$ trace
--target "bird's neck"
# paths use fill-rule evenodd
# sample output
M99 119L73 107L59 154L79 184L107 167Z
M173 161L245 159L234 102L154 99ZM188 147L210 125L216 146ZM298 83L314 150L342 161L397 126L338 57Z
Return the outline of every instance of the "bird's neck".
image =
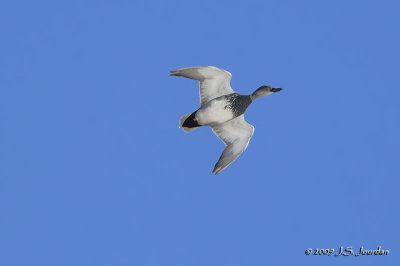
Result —
M260 97L261 96L257 96L257 95L253 93L254 94L249 95L249 96L252 102L253 101L255 100L255 99Z

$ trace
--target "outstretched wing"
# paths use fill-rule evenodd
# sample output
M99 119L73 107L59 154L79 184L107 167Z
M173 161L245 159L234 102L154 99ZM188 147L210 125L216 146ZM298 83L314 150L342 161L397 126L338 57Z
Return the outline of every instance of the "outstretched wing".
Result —
M224 70L210 66L205 67L192 67L169 71L171 76L181 76L192 79L200 81L200 103L203 104L211 100L220 96L230 94L234 92L230 86L231 74Z
M225 143L226 147L215 166L213 170L213 174L217 174L228 166L239 157L239 155L245 151L252 136L255 128L244 120L244 114L235 118L231 120L216 126L211 126L212 129L217 136Z

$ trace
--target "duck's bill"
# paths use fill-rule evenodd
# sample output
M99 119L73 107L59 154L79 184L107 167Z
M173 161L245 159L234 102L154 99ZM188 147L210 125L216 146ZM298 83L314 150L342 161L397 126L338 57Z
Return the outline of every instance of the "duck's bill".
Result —
M274 92L278 92L282 90L282 88L272 88L271 91Z

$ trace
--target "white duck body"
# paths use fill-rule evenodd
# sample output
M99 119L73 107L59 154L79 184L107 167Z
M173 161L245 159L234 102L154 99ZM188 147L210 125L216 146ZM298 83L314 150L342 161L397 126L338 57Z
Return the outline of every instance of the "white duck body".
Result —
M208 126L223 123L232 119L235 118L234 113L228 108L229 104L226 96L221 96L206 103L199 108L196 113L195 117L199 125L206 125Z

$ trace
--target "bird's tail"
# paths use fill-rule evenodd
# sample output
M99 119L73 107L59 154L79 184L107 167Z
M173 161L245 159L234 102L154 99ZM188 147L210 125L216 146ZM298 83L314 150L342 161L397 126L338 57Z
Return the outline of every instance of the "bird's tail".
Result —
M202 125L199 125L195 118L195 115L197 111L195 111L195 112L187 114L181 117L179 121L179 127L183 129L187 133L192 131L196 129Z

